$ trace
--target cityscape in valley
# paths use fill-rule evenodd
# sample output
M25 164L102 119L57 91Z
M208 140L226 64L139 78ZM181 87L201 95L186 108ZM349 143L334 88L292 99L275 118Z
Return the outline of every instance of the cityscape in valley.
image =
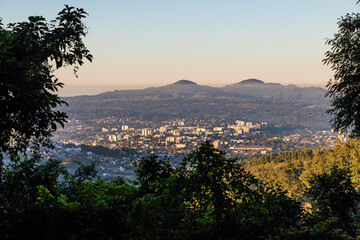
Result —
M248 107L253 105L257 108L272 102L271 109L259 111L254 115L244 114L246 118L251 120L236 119L233 115L214 114L220 107L237 109L237 103L221 102L212 105L212 100L228 92L199 85L187 80L181 80L169 86L141 90L127 91L116 91L112 93L105 93L98 96L82 96L66 99L70 104L68 110L70 117L64 129L60 128L54 135L53 140L57 146L56 151L51 153L64 162L68 169L76 169L76 161L87 163L97 160L99 173L104 177L119 176L133 177L133 162L151 154L170 159L173 164L180 162L184 157L203 143L209 140L217 148L226 152L227 156L243 160L258 157L262 155L295 149L323 147L332 147L336 140L346 141L348 136L335 134L328 128L324 127L323 121L311 128L307 125L314 123L312 117L316 111L321 113L326 106L322 89L312 88L314 95L305 95L307 88L301 88L294 86L289 87L278 84L265 84L262 80L250 79L238 83L236 91L232 90L232 98L246 99L241 106ZM96 112L101 111L107 108L106 104L113 105L123 99L125 94L127 103L132 106L140 105L139 99L148 99L149 105L147 111L158 111L158 114L138 115L135 111L135 106L130 114L126 109L121 112L115 106L113 114L107 111L101 118ZM292 122L285 122L273 115L269 117L269 123L264 115L271 111L275 113L286 106L290 112L293 110L286 105L291 96L291 101L307 110ZM178 104L171 109L178 114L166 114L167 105L162 110L158 107L166 103L159 101L164 95L173 101L183 101L183 94L187 97L188 105ZM193 117L191 104L196 105L199 98L204 99L202 108L208 110L208 114L204 113ZM103 107L96 106L87 111L78 109L75 115L74 110L80 105L89 107L98 101L103 102ZM244 91L250 91L248 95L244 95ZM302 109L296 109L294 114Z
M338 138L341 142L347 140L346 135L339 135L327 130L316 130L304 129L277 133L278 127L272 126L265 122L258 123L236 120L232 123L224 120L208 119L209 120L196 119L192 121L176 120L157 123L146 121L126 119L118 119L113 117L86 121L71 119L64 129L58 130L53 139L56 143L57 148L52 154L59 158L70 169L77 168L74 160L83 162L88 164L91 160L99 162L98 171L104 177L123 176L131 178L134 174L132 162L140 159L150 154L155 154L161 157L168 158L175 164L192 151L206 141L211 141L215 147L226 152L228 156L244 160L272 153L294 149L315 148L320 146L325 147L332 147Z

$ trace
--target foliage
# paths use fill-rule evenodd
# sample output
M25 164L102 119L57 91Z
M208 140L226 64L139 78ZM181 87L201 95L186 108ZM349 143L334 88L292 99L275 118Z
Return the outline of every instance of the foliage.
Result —
M258 158L251 159L244 163L245 168L263 181L273 186L280 185L284 190L288 190L289 196L298 197L302 197L307 186L309 188L309 181L315 175L319 175L325 173L330 174L331 170L335 165L341 168L348 167L350 171L350 175L352 182L356 189L358 189L360 185L360 140L356 138L352 138L346 143L337 142L334 147L327 149L318 148L314 150L307 149L299 150L295 150L262 156Z
M155 193L144 195L136 204L136 222L140 224L136 229L137 233L150 238L155 235L160 238L201 239L206 237L217 238L228 237L237 238L241 236L249 238L273 234L281 227L285 227L297 221L300 213L300 203L293 199L287 198L283 190L266 187L245 170L234 158L225 158L225 153L214 148L210 142L206 142L186 157L169 178L156 178L159 180L152 183ZM149 223L155 224L150 228Z
M359 113L360 105L359 99L360 93L360 87L359 83L360 75L360 54L358 50L360 45L360 13L353 13L342 16L338 22L339 31L334 35L333 39L329 39L326 43L331 46L331 50L326 52L325 56L324 63L331 66L331 69L335 72L334 79L329 81L327 86L328 90L327 96L329 96L332 100L331 104L332 108L328 112L334 116L331 122L334 129L341 132L345 132L349 129L352 130L352 134L356 136L360 135L360 111Z
M71 175L64 170L60 162L52 161L42 163L28 164L24 162L13 168L9 166L0 185L2 190L0 216L0 229L6 239L15 239L29 237L33 239L41 239L43 235L53 239L117 239L125 238L134 239L201 239L206 237L217 238L237 238L241 237L249 239L256 237L272 236L278 234L282 228L293 226L299 219L301 209L300 202L290 198L281 189L268 187L257 180L233 159L225 158L225 153L215 149L208 141L185 158L180 166L173 170L166 159L160 159L156 156L150 156L140 159L137 164L137 176L141 184L139 188L120 178L106 181L100 179L92 180L92 171L83 171L81 175L77 174Z
M55 93L64 85L53 75L54 70L69 65L74 65L74 71L78 70L78 66L83 64L84 58L92 62L92 57L82 40L86 33L86 28L81 20L88 14L84 10L65 5L64 9L60 12L55 20L48 22L41 16L33 16L28 18L28 22L13 23L5 27L0 23L0 113L0 153L8 152L11 158L16 159L19 153L24 154L27 147L32 146L38 146L46 141L53 131L57 129L57 124L64 125L67 117L65 113L53 109L65 103Z
M336 166L331 169L331 171L329 174L325 173L316 176L310 180L310 186L306 192L306 196L311 198L311 201L314 209L312 210L316 211L320 218L326 219L332 216L337 218L344 224L348 223L350 218L350 214L355 208L358 195L351 181L349 169L341 169Z
M350 172L348 168L339 168L335 165L329 173L324 173L319 175L315 175L310 181L310 185L305 194L311 201L312 206L311 211L305 214L302 222L298 224L295 228L287 229L284 238L289 239L358 239L359 237L357 230L360 227L358 223L358 204L359 196L351 182Z
M169 160L170 159L161 159L156 155L149 155L144 157L139 161L134 161L133 163L136 168L135 172L139 181L141 185L142 192L148 193L153 192L152 188L153 188L152 184L159 180L165 179L170 177L173 171L173 169Z
M1 183L0 232L6 233L3 238L8 239L28 238L41 239L45 236L54 239L200 239L208 238L221 239L253 239L257 238L286 239L352 239L358 236L356 229L360 229L358 206L358 196L352 183L351 168L334 167L331 163L326 173L314 174L308 178L308 187L305 203L310 200L313 207L309 209L302 207L300 201L288 196L287 192L275 184L266 184L249 173L236 159L226 158L225 153L214 148L211 143L206 142L182 160L180 165L174 169L165 160L153 155L137 160L137 176L141 186L130 183L121 178L110 180L92 179L92 171L82 171L83 175L67 173L59 161L52 160L41 163L22 162L8 165ZM302 161L312 161L319 154L330 153L340 156L355 146L353 138L348 144L342 144L328 150L319 150L314 155L307 150L307 155L299 152L283 153L289 156L301 156ZM274 159L277 164L289 163L292 159L281 161L274 154L268 159Z
M52 191L56 189L59 177L67 175L66 171L59 160L53 160L51 159L42 164L35 160L28 157L27 159L19 163L8 165L4 167L0 185L0 206L7 207L12 209L25 208L32 205L36 200L39 185L41 185Z
M281 238L288 239L352 239L359 235L359 204L357 189L359 188L360 142L358 138L351 138L348 142L344 143L339 142L333 147L328 149L300 150L298 154L294 151L275 154L270 155L251 160L243 165L254 174L272 186L280 185L286 190L290 191L291 195L301 199L302 197L304 204L304 214L301 221L297 226L287 229L282 233ZM312 207L307 207L310 200ZM289 176L289 172L295 174ZM283 171L285 167L289 170ZM283 157L288 155L288 159Z
M77 161L76 163L80 166L76 169L74 176L80 181L91 180L95 178L96 178L97 174L96 167L98 164L98 162L94 161L90 162L90 164L86 165L85 165L82 163Z

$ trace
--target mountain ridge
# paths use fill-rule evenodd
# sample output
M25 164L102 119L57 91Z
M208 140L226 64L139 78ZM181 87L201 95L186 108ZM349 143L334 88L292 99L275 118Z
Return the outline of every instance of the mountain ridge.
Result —
M261 84L259 85L265 84L264 81L256 79L250 78L252 79L247 79L240 82L238 82L238 84L242 84L249 85L249 84L251 85L258 84L256 85Z
M198 83L188 80L182 79L170 84L165 85L156 87L149 87L137 89L117 89L110 91L105 91L101 93L95 94L82 94L71 96L65 96L61 98L66 98L81 97L85 96L89 97L94 96L101 95L109 93L118 92L131 92L140 91L148 89L157 89L169 87L186 86L192 86L205 87L217 89L225 89L229 87L245 87L267 87L272 86L283 87L288 88L293 87L306 89L311 88L321 89L325 91L325 89L321 87L316 86L312 86L302 87L295 85L296 84L283 85L279 83L265 83L264 81L256 79L248 79L221 87L215 87L207 85L199 85Z
M189 80L183 80L185 79L181 80L180 80L170 85L196 85L198 84L194 82Z
M163 120L174 117L191 118L201 115L210 117L215 116L230 119L242 119L252 121L264 121L276 124L296 124L306 126L327 126L329 120L326 111L329 107L329 102L324 96L327 90L317 87L298 87L294 85L284 86L280 84L268 83L262 83L252 80L250 84L242 84L236 83L222 87L214 87L198 84L189 80L180 80L172 84L136 90L117 90L91 96L78 96L61 98L69 103L69 108L61 107L70 115L82 119L88 119L107 116L134 117L142 116L143 118Z

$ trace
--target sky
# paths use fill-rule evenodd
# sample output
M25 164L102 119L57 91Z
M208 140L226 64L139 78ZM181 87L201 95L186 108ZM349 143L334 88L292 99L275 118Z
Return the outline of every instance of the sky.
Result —
M328 66L322 64L322 59L329 48L324 42L337 32L337 20L346 13L359 12L360 5L356 5L356 0L253 0L131 0L74 0L65 2L57 0L0 0L0 13L3 23L26 21L28 16L40 15L49 20L55 19L57 14L66 4L85 9L89 15L85 20L89 33L84 41L94 57L93 63L86 63L80 68L77 79L70 68L57 71L56 76L66 85L60 94L64 96L84 94L93 94L116 89L137 89L146 87L167 85L182 79L188 79L199 84L220 87L250 78L260 79L267 83L295 84L301 86L320 86L324 87L333 74Z

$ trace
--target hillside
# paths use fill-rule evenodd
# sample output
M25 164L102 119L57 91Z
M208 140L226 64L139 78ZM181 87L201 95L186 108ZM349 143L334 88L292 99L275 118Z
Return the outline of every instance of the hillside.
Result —
M278 154L265 155L258 158L252 159L244 163L245 168L260 179L270 184L281 186L284 190L288 191L289 195L298 197L303 196L303 193L309 185L309 181L314 175L318 175L324 173L330 173L332 167L336 166L343 167L348 167L351 173L353 185L358 189L360 188L360 177L358 173L360 166L360 142L358 138L353 138L345 143L338 142L334 147L327 149L318 148L314 150L309 149L295 150L277 153Z
M140 117L153 120L163 120L175 117L186 118L191 118L195 116L212 116L223 117L227 119L242 119L252 121L264 121L276 124L322 127L328 127L328 118L326 111L329 106L324 96L326 90L316 87L301 88L294 85L284 86L280 84L268 83L258 80L251 79L220 88L201 85L188 80L181 80L169 85L138 90L118 90L91 96L80 96L63 98L69 103L69 107L61 109L80 119L96 118L105 116L134 117Z

